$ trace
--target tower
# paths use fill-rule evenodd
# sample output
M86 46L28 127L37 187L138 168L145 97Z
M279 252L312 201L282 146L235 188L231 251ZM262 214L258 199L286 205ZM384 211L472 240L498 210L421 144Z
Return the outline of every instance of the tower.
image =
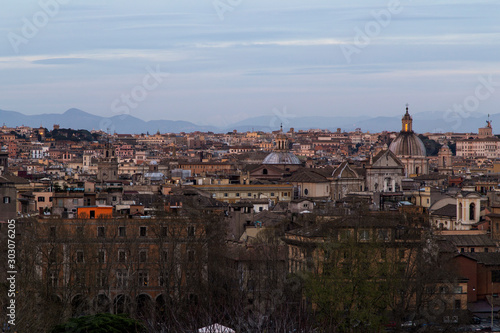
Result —
M438 153L438 170L440 174L452 174L452 153L449 147L445 144L440 149Z
M115 150L113 146L108 142L105 147L103 151L103 156L98 163L98 172L97 179L99 182L103 182L113 180L118 180L118 162L115 156Z
M403 117L402 120L402 132L406 132L409 133L413 132L412 127L412 118L409 113L409 106L410 105L406 104L406 112Z
M276 138L276 146L275 150L278 151L288 151L289 147L288 146L288 139L284 133L283 134L283 129L281 124L280 131Z

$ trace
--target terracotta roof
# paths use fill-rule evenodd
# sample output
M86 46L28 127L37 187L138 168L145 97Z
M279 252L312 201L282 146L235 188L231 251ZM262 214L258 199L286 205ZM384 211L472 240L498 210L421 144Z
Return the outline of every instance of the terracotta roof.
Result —
M447 216L452 217L456 217L456 205L454 204L448 204L432 212L432 215Z
M442 238L449 241L457 247L464 246L491 247L497 246L496 242L487 235L483 234L477 235L443 235Z
M329 182L329 180L324 176L319 173L314 171L314 169L309 170L305 169L306 170L302 169L302 170L294 173L289 177L284 178L283 181L286 182L299 182L314 183L318 183Z
M500 266L500 252L469 252L465 253L461 253L460 255L467 257L485 265L490 266Z

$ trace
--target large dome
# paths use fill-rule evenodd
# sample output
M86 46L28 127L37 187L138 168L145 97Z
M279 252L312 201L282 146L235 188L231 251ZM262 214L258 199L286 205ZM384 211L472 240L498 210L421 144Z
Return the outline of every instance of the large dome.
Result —
M412 118L409 113L407 104L406 108L406 112L402 119L402 129L398 136L394 140L391 144L389 148L396 156L401 157L405 156L414 157L426 157L426 150L424 145L420 138L413 132L412 125Z
M298 165L302 163L300 161L293 153L289 152L272 152L263 160L262 164L270 164L291 165Z
M415 133L411 132L401 132L391 144L389 148L395 155L400 156L426 156L426 150L424 145L422 141Z

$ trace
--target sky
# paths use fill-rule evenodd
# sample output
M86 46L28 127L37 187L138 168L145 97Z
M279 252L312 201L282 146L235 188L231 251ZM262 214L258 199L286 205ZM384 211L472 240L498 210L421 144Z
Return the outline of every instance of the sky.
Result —
M197 124L223 126L251 117L271 115L278 109L293 117L310 116L392 116L401 114L408 102L412 112L441 111L450 114L473 112L497 114L500 96L500 2L483 0L355 1L317 0L151 0L145 1L115 0L43 0L35 1L3 0L0 15L0 108L29 114L62 113L72 107L103 116L127 114L146 120L162 119L191 121Z

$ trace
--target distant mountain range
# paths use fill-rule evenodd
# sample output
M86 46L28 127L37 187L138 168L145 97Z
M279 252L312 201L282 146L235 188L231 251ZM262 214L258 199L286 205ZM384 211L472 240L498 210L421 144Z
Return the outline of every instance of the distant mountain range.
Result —
M113 133L124 133L137 134L150 132L151 134L156 133L159 129L160 133L171 132L217 131L217 127L207 126L199 126L187 121L156 120L147 122L138 118L128 115L122 115L110 117L103 117L91 114L78 109L72 108L61 114L55 114L25 115L18 112L0 110L0 124L4 124L10 127L24 125L34 127L42 126L51 130L54 124L59 124L61 128L84 129L88 130L99 129Z
M0 110L0 123L13 127L23 125L34 127L42 126L52 130L53 124L59 124L61 128L84 129L90 130L95 129L100 129L111 132L136 134L143 133L156 133L159 129L160 133L173 132L189 132L200 131L227 132L235 129L240 132L255 130L270 131L279 129L281 123L287 131L291 126L296 130L305 129L328 129L334 131L339 127L343 131L351 131L359 127L363 131L379 132L384 130L391 131L399 131L401 127L401 115L389 117L368 117L364 116L348 117L335 116L329 117L320 116L297 117L273 115L249 118L232 124L223 128L212 126L201 126L188 121L179 121L163 120L145 121L129 115L121 115L110 117L97 116L78 109L72 108L61 114L55 114L25 115L20 112ZM463 118L457 114L448 114L444 112L432 111L413 114L413 128L416 133L433 132L477 132L478 128L486 125L487 116L480 113L464 114ZM494 125L500 122L500 113L491 115L494 133L496 133Z

